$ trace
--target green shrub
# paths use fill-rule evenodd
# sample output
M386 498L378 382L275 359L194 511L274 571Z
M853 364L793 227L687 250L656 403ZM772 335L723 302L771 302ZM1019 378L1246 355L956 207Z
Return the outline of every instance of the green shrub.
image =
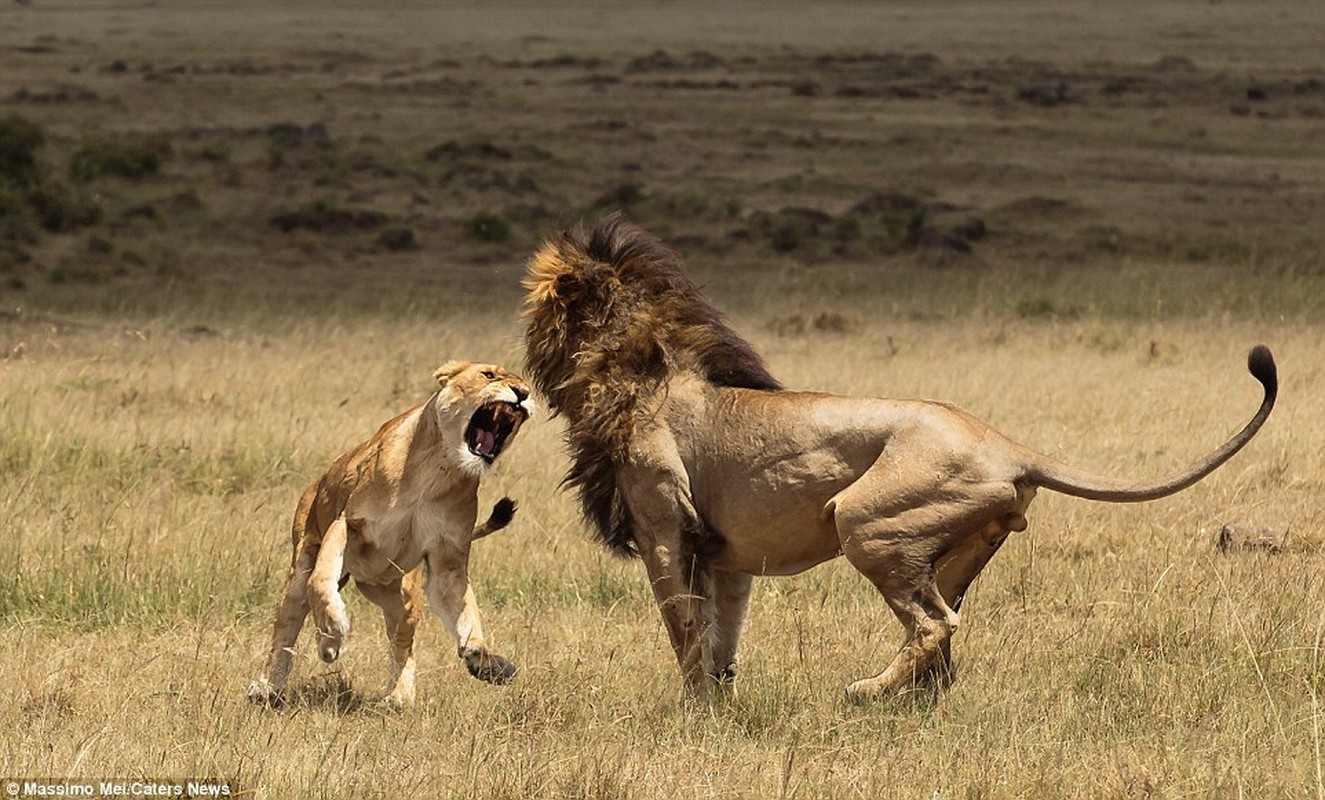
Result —
M114 245L110 240L100 236L93 235L88 238L86 243L88 255L103 256L114 254Z
M67 232L98 223L101 218L101 208L87 192L55 180L46 180L36 185L28 192L27 202L39 225L50 232Z
M26 185L36 179L38 172L38 166L35 153L45 141L44 133L38 125L13 114L0 118L0 181L22 186Z
M1060 306L1047 296L1041 295L1036 295L1019 300L1016 306L1016 314L1023 319L1034 320L1077 319L1082 315L1082 309L1075 305Z
M829 232L835 229L835 220L831 215L815 209L798 207L786 207L776 212L758 211L750 215L749 224L753 232L777 252L784 253L800 252L804 255L813 255L827 243Z
M79 181L89 181L102 176L138 180L159 172L162 160L172 152L167 137L160 134L139 134L114 137L95 137L86 139L72 155L69 166L70 177Z
M504 242L509 239L511 231L509 223L498 214L483 210L470 219L468 225L470 232L478 239L488 242Z
M22 216L27 214L28 204L25 191L19 187L0 181L0 219L11 216Z
M924 208L903 210L881 215L881 220L887 233L887 239L894 249L904 249L914 247L919 241L921 232L924 228L927 220L927 214Z

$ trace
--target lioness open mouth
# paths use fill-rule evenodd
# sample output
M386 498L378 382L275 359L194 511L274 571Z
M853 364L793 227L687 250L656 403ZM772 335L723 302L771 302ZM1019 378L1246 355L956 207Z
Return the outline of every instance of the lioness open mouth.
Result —
M498 401L486 404L478 409L471 418L465 432L465 440L470 452L491 464L502 451L505 445L527 419L528 415L524 408L510 402Z

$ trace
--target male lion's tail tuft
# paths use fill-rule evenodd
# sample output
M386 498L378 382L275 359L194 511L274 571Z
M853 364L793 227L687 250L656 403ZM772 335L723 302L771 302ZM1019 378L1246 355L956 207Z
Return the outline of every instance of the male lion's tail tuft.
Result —
M1278 384L1277 377L1277 367L1270 349L1265 344L1258 344L1251 349L1248 355L1248 370L1264 387L1267 400L1272 405L1277 395Z

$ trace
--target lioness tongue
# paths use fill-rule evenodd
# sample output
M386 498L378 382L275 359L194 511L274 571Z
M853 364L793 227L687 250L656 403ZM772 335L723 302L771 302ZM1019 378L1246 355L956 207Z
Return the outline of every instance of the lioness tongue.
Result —
M477 450L481 455L492 456L496 444L495 435L492 431L481 429L477 431Z

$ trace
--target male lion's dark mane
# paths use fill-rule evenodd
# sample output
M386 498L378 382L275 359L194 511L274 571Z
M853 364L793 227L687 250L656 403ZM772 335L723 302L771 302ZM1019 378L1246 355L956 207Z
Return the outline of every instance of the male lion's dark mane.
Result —
M593 525L597 538L619 555L635 555L632 523L616 483L616 467L624 457L634 431L637 400L661 388L677 371L694 371L715 385L779 391L780 387L751 345L734 332L688 277L677 254L657 238L613 214L600 219L589 233L578 225L550 237L530 261L526 281L526 368L534 383L547 398L551 409L567 419L566 440L573 462L562 484L578 489L584 515Z

